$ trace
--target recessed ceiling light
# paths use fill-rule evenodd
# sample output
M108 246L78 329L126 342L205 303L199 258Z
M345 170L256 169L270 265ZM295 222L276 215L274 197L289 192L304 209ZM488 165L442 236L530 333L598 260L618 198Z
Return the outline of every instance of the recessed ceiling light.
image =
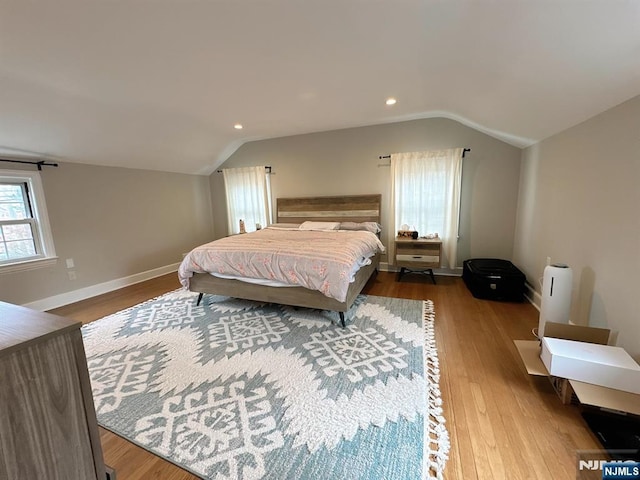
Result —
M385 105L392 105L396 104L397 100L395 98L391 97L387 99L385 103L387 104Z
M243 125L238 123L239 124L235 124L234 127L235 129L239 130L243 129Z

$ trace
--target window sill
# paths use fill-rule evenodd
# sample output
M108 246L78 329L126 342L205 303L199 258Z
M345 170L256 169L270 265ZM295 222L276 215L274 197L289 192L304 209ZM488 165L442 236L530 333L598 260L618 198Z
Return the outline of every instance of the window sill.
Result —
M24 271L33 270L50 266L55 265L57 262L58 256L41 258L0 265L0 274L12 273L17 272Z

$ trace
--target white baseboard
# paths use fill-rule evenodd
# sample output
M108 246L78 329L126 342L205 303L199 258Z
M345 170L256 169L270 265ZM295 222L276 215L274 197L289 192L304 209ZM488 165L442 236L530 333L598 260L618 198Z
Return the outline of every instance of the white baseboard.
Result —
M533 287L527 283L525 283L525 284L527 291L525 292L525 296L530 303L539 311L540 311L541 299L541 295L533 289Z
M378 266L378 269L381 271L387 271L385 272L396 271L390 269L390 265L386 262L380 262Z
M434 270L434 275L439 276L444 276L461 277L462 275L462 269L457 267L456 268L456 269L452 271L453 270L448 270L438 271Z
M128 286L133 285L163 275L177 271L180 264L176 263L129 276L90 286L31 302L23 305L26 307L41 311L46 311L83 300Z

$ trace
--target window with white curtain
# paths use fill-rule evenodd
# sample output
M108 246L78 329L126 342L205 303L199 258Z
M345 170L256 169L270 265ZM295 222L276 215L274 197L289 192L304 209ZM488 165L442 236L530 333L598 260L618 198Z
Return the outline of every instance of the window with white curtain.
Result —
M266 166L257 166L255 167L247 167L227 169L223 169L227 205L228 229L229 234L235 234L240 232L240 220L243 221L247 232L255 231L260 226L264 227L271 223L270 181Z
M56 261L55 253L40 176L37 172L6 170L0 170L0 272L4 273L29 269L50 265Z
M392 190L391 223L392 227L389 231L389 262L393 263L395 259L394 237L404 224L419 232L420 236L438 233L443 245L444 266L454 269L456 264L462 166L462 148L446 150L391 154L391 180Z

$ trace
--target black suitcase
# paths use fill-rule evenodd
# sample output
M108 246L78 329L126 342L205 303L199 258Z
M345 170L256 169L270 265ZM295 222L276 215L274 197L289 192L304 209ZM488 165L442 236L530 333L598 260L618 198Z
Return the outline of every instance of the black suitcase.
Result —
M463 280L475 298L521 302L524 300L525 284L525 275L509 261L505 260L488 258L477 258L463 261Z

